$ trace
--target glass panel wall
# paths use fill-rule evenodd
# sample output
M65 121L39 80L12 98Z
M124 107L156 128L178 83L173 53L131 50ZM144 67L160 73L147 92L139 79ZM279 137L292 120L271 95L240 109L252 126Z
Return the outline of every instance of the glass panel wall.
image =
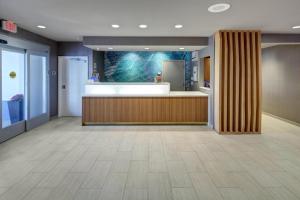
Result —
M25 113L24 115L25 107L25 100L24 96L25 92L25 53L15 51L7 50L2 50L1 53L2 67L1 65L2 73L1 77L2 85L2 128L10 126L21 121L25 120Z
M30 119L34 118L43 114L47 113L47 67L46 58L45 56L35 55L31 54L29 57L29 73L30 81L29 89L30 93L29 95L30 109L29 114L30 112Z

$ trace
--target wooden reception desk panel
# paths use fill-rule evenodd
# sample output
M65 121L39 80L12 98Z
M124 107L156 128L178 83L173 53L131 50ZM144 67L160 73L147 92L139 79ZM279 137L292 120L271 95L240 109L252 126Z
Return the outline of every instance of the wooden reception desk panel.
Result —
M82 121L83 125L96 124L206 124L208 119L208 97L83 97L83 116Z

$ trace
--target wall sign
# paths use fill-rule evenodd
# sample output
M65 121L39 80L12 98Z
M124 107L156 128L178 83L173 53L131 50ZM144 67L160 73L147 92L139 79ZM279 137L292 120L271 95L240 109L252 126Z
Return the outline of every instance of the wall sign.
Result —
M16 77L16 73L17 72L13 71L12 72L11 71L9 75L11 79L17 78Z
M7 20L2 20L1 25L2 23L2 30L3 30L13 33L17 33L17 26L13 21Z

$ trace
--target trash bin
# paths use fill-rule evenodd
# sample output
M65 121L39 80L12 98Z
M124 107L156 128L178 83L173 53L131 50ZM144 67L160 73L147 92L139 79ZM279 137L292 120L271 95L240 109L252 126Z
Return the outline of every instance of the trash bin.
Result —
M7 103L8 103L8 106L10 118L11 124L13 124L20 121L24 120L24 99L23 95L18 94L18 95L13 96Z

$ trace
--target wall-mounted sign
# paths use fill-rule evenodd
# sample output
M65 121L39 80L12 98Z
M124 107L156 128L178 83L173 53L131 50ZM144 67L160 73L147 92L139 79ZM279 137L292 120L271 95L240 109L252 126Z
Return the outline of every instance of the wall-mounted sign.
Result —
M17 33L17 26L13 21L7 20L2 20L1 23L2 21L1 25L2 23L2 30L9 31L7 32Z
M16 72L13 71L9 73L10 78L12 79L16 78Z

